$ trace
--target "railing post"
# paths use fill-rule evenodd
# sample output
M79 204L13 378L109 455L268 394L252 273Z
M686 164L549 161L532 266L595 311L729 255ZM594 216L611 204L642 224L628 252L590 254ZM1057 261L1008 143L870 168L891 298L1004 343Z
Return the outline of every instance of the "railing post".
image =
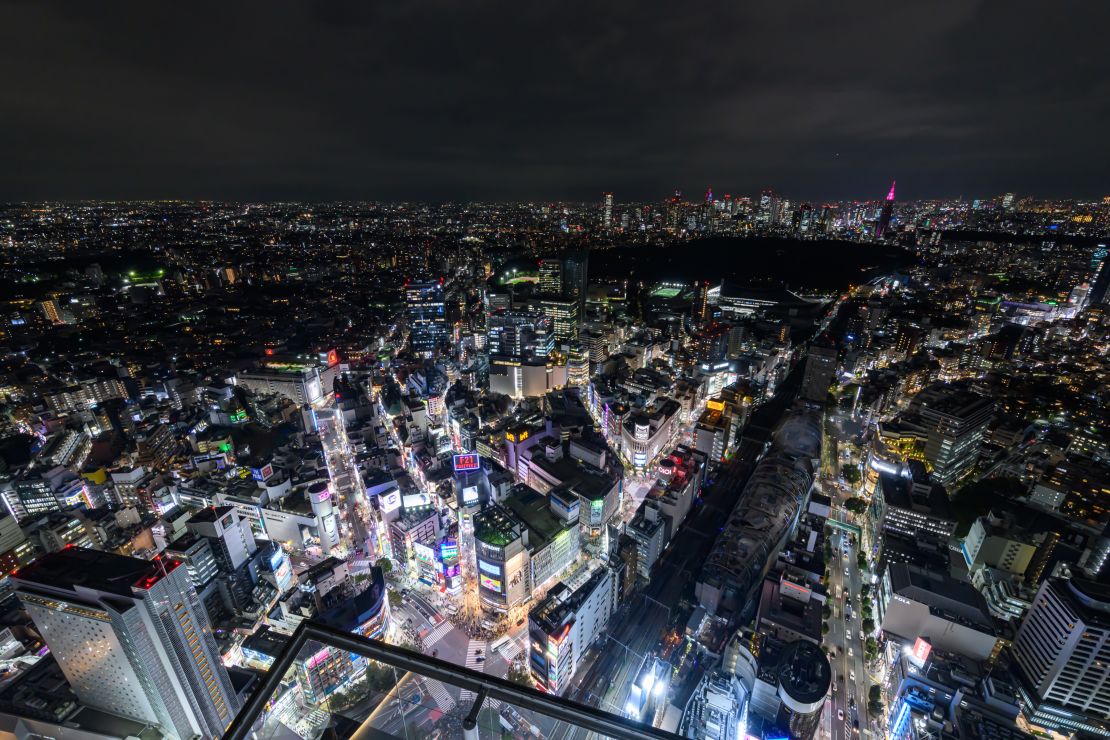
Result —
M487 693L485 689L481 689L478 693L467 716L463 722L463 734L464 740L478 740L477 722L479 713L485 701Z

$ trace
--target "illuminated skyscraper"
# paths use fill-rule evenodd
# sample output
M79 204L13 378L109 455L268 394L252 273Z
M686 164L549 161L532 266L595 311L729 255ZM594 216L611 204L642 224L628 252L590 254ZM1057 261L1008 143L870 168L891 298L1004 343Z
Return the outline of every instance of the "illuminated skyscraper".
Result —
M881 239L887 232L890 224L895 196L895 183L893 180L891 186L882 208L876 228L875 235L876 239Z
M577 323L585 319L588 278L588 262L589 254L586 250L569 253L560 258L550 257L541 260L539 266L539 294L547 298L557 298L577 304L575 311L565 310L566 318L573 312L574 332L567 334L567 338L573 338L577 330Z
M432 352L446 343L448 335L446 320L443 286L441 281L411 282L406 285L405 291L410 333L410 342L412 350L416 352Z
M155 725L173 737L183 738L220 736L238 709L238 701L219 654L206 613L180 560L147 561L89 549L71 547L41 557L12 576L15 590L79 700L89 707Z
M561 296L563 284L563 263L561 259L551 257L540 260L539 267L539 289L542 294L549 296Z
M613 197L613 193L609 192L604 193L602 219L602 228L606 230L610 229L612 225Z

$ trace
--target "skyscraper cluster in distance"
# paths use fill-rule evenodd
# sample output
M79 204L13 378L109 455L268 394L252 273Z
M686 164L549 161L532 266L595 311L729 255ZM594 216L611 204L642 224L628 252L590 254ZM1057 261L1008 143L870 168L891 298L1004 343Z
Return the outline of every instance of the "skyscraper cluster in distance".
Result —
M813 203L768 190L742 197L712 187L636 204L607 191L594 203L42 203L5 206L0 213L0 607L0 728L15 736L106 738L429 736L773 738L1014 738L1110 736L1110 434L1106 412L1110 379L1110 201L1041 200L1009 193L975 200L899 200L892 179L884 198Z

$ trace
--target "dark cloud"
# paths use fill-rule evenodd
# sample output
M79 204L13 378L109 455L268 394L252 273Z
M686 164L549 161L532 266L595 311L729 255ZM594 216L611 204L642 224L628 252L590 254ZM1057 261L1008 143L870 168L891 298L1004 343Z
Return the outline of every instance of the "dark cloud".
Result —
M27 1L0 4L0 56L5 74L0 133L0 198L123 198L594 199L605 189L625 199L657 199L674 189L748 193L765 186L812 199L875 196L896 176L904 196L991 195L1006 190L1043 195L1090 196L1109 194L1110 151L1103 132L1110 117L1110 61L1102 39L1110 14L1106 3L1002 1L706 3L575 2L543 3L445 2L55 3Z

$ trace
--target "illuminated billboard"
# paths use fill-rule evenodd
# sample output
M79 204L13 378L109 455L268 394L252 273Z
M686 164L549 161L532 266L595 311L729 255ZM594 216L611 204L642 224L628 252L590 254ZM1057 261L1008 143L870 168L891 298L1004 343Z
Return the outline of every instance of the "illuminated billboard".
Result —
M924 665L931 651L931 644L920 637L916 639L912 652L912 659L920 665Z
M421 492L416 494L402 496L402 503L405 508L411 508L415 507L426 506L431 503L430 497L425 493Z
M480 469L480 457L476 453L456 454L453 459L453 468L455 473L464 472L475 471Z
M471 505L477 503L479 499L479 495L477 486L470 486L462 489L462 501L463 505Z
M388 513L398 509L401 505L401 497L398 491L394 490L387 493L379 495L379 500L381 507L383 513Z
M413 548L416 559L428 563L434 563L434 552L432 548L420 543L413 543Z
M498 593L502 593L501 580L493 579L483 575L480 579L481 587L494 591Z
M492 575L499 577L501 576L501 569L498 567L479 559L478 563L480 570Z
M264 466L259 468L251 468L251 474L254 480L263 482L269 479L273 474L273 468L272 464L268 463Z

